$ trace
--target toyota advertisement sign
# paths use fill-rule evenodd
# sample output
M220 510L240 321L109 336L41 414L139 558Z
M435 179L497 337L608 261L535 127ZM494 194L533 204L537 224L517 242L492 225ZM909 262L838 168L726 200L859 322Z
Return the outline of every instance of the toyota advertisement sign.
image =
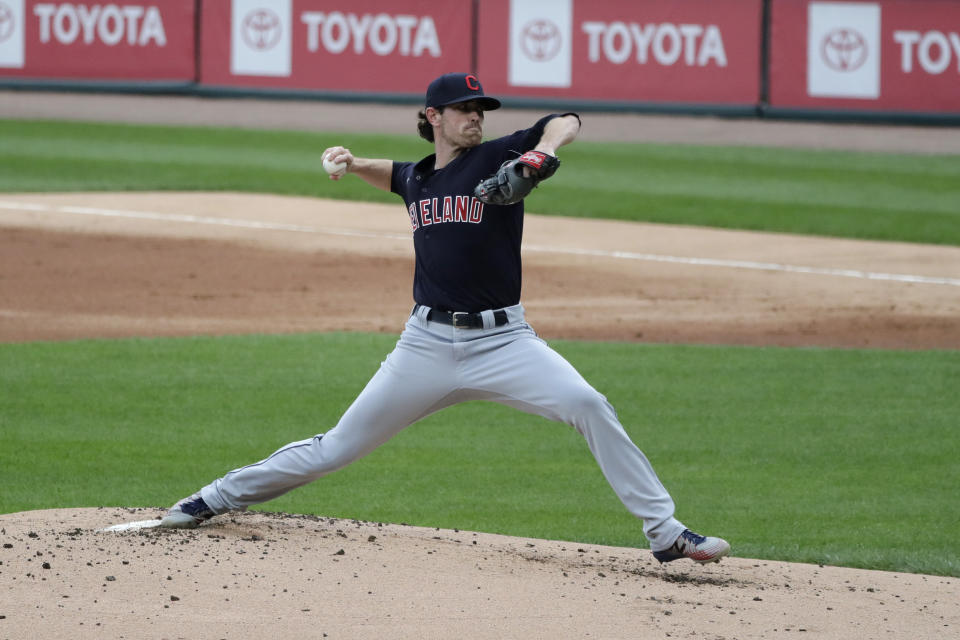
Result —
M960 112L960 3L949 0L889 0L878 2L854 1L839 2L780 0L772 4L770 79L770 106L785 108L926 112Z
M639 4L612 0L483 0L475 15L472 1L387 0L231 0L204 4L201 82L206 85L384 93L420 93L433 77L454 70L475 68L487 91L502 95L557 96L591 100L681 102L750 105L756 102L759 78L761 0L653 0Z
M129 1L120 3L96 2L49 2L33 0L0 0L0 74L13 77L102 79L109 80L157 80L190 82L195 79L195 2L191 0L168 0L148 2Z
M307 90L331 92L353 91L367 93L421 93L432 78L452 70L469 69L471 65L472 17L470 0L431 1L427 0L355 0L351 2L332 0L223 0L204 3L202 19L203 49L200 76L202 84L217 86Z
M646 2L626 2L611 0L484 0L478 20L478 71L488 90L503 95L558 97L596 100L750 105L756 103L759 90L761 38L761 0L650 0Z
M0 0L0 79L10 86L33 83L143 85L173 83L207 93L245 91L416 100L433 77L452 71L472 71L482 79L486 91L507 100L593 106L777 115L820 113L884 114L890 117L960 118L960 0L444 0L118 0L110 1Z

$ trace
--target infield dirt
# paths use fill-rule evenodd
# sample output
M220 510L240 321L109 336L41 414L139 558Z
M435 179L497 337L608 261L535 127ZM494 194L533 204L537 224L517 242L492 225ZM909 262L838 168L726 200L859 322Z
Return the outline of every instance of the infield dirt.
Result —
M0 594L0 638L420 638L611 639L644 638L885 638L938 639L956 637L960 616L956 605L960 584L957 579L734 558L703 567L687 562L658 566L648 551L458 531L280 514L248 513L216 518L195 531L146 530L124 533L97 533L103 525L158 517L162 510L102 508L33 512L0 516Z

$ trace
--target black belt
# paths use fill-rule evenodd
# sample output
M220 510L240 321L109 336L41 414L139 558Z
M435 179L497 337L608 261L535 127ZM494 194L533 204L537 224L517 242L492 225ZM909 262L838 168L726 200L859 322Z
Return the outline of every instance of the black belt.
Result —
M427 320L450 325L456 328L463 328L472 329L483 328L483 318L481 312L469 313L471 312L454 312L431 309L427 315ZM502 309L493 312L495 326L501 326L507 324L508 318L506 311ZM416 306L414 313L420 308L420 304Z

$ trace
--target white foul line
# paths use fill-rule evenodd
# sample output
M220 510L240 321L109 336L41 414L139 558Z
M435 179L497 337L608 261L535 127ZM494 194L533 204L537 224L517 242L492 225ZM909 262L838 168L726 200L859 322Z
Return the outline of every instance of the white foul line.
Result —
M721 267L845 277L872 280L925 284L934 284L960 287L960 278L938 277L804 266L750 261L687 257L616 251L569 248L525 244L523 248L527 251L692 265ZM257 229L288 231L329 235L409 240L409 234L400 234L342 229L333 229L291 224L184 214L143 212L71 206L56 206L40 204L0 201L0 209L40 212L46 212L178 222Z
M548 252L557 252L575 255L598 256L647 261L693 265L713 266L735 268L847 277L863 279L929 284L938 284L960 286L960 279L956 278L923 276L904 274L895 274L857 270L800 266L784 264L737 260L682 257L654 254L582 249L560 249L526 245L525 249L533 251Z
M81 215L125 218L171 222L181 222L255 229L289 231L308 233L320 233L330 235L399 239L408 240L410 235L400 234L393 234L344 229L320 229L310 226L249 220L182 214L117 210L72 206L54 206L30 203L21 203L0 201L0 209L76 214Z

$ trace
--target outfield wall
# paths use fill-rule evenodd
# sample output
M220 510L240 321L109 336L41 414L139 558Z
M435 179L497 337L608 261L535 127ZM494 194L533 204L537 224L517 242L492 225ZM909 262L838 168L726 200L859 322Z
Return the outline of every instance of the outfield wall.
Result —
M201 94L285 96L420 102L426 84L439 74L455 70L472 70L481 78L488 93L502 97L508 106L549 105L569 108L778 116L960 122L960 0L945 0L565 0L119 0L115 2L58 2L39 0L0 0L0 85L7 87L180 92Z
M195 0L166 0L151 2L96 3L48 2L40 0L0 0L0 76L8 81L57 80L65 84L81 84L94 81L114 83L161 82L186 86L195 83L196 77L198 32L195 28L195 20L199 6Z

